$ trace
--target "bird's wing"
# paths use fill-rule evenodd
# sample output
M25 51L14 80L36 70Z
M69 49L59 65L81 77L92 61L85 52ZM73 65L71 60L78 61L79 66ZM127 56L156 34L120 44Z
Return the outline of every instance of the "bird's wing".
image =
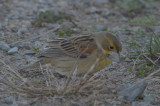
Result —
M93 37L88 35L84 35L86 36L81 36L75 37L71 39L70 40L74 46L78 51L83 53L90 54L96 49L96 45L95 41Z
M79 37L75 37L68 39L57 39L50 42L50 46L48 46L48 49L40 54L40 56L47 57L51 57L66 56L66 55L76 58L76 57L85 58L91 54L95 49L95 44L94 39L90 36L77 36Z
M80 56L80 58L85 58L91 54L95 49L95 43L93 37L89 36L85 35L87 36L80 36L71 38L68 40L64 40L60 42L60 46L61 50L62 50L67 54L71 56L76 57Z

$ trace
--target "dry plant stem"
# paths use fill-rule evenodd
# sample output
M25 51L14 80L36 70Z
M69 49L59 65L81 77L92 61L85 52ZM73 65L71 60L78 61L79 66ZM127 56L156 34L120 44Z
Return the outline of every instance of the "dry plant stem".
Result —
M145 54L143 53L141 53L136 59L134 62L134 64L132 70L133 72L135 69L135 67L136 63L140 57L141 56ZM144 49L141 50L144 51Z
M10 83L7 83L3 81L0 82L5 85L6 85L15 90L18 92L25 92L25 91L17 87L12 81L13 80L11 80L7 78L6 80L10 81L8 82Z
M59 84L57 80L53 74L48 68L47 70L48 80L49 90L50 94L54 94L52 92L53 90L51 89L55 87L56 89L56 93L58 93ZM56 86L53 87L52 85L55 85L51 83L53 82L51 81L52 77L53 79L56 83ZM55 92L54 91L54 93L55 93Z
M52 88L50 85L51 85L51 80L53 78L55 81L56 82L56 86L55 87L59 87L60 85L57 79L56 79L56 77L53 75L53 73L47 68L47 70L45 72L47 72L47 74L49 79L49 83L46 81L46 83L48 83L48 85L47 86L50 86L50 88ZM45 74L44 71L43 71L44 69L42 67L41 63L39 61L40 68L42 73L42 74ZM50 84L50 85L49 84Z
M105 84L106 82L106 80L98 79L99 80L91 79L94 77L91 77L87 83L83 86L84 89L90 87L91 88L95 87L95 88L99 87L97 88L102 88L100 91L96 91L99 92L106 91L106 88L103 88ZM78 92L84 92L82 90ZM95 92L94 91L94 93L95 93Z
M76 71L76 67L79 59L79 57L78 57L73 67L72 71L69 76L63 90L62 92L63 96L65 92L67 87L68 87L69 84L72 78L73 73Z
M41 89L29 87L27 88L26 86L25 88L21 88L25 91L21 92L25 94L25 92L27 96L33 96L31 97L36 96L48 96L46 95L50 96L48 95L53 95L53 93L51 94L48 89L44 90L46 89ZM51 91L54 92L54 91L55 90Z
M20 74L17 72L12 68L9 65L6 64L3 59L0 60L1 63L3 63L6 66L7 69L6 70L8 70L9 73L7 74L10 75L13 79L15 77L21 79L21 81L23 81L24 84L26 82L26 79L21 77ZM9 77L6 77L6 79L3 80L10 81L7 83L2 80L0 80L2 84L3 83L5 85L9 86L10 88L15 89L17 92L25 92L23 90L19 88L19 86L16 85L15 82L14 83L12 79L10 79ZM11 72L11 73L10 73ZM13 73L13 74L12 73ZM4 78L5 78L5 77Z
M88 44L86 48L77 58L75 64L74 64L71 72L68 78L63 90L62 92L63 96L65 92L67 87L68 87L69 84L73 76L73 72L74 74L77 70L77 67L78 61L80 57L81 54L85 52L88 48L89 44Z
M160 81L160 78L154 78L150 80L156 81Z
M144 54L143 55L144 57L148 59L151 63L157 66L154 61L149 58L149 57Z
M90 72L92 72L95 67L95 66L99 61L99 57L98 60L97 58L95 62L85 74L83 78L84 79L87 77Z
M58 90L60 87L61 86L59 82L51 71L49 69L49 73L55 82L56 91L58 92Z
M25 97L26 95L31 96L36 96L47 95L51 95L51 94L52 92L52 95L54 90L49 90L47 89L46 91L41 89L38 89L30 87L26 87L20 88L20 86L16 86L18 85L11 79L12 78L17 77L15 78L20 78L23 83L27 82L25 80L25 78L22 78L19 74L19 73L15 71L8 65L2 60L0 60L0 62L2 62L6 67L6 71L7 69L9 73L7 74L10 75L12 76L10 77L4 77L7 79L1 80L1 83L9 87L10 87L10 88L15 90L15 94L16 93L23 95L26 94ZM15 74L12 74L13 72ZM9 82L4 82L7 81ZM10 73L11 71L12 73ZM48 92L49 91L51 92Z
M8 65L2 60L0 60L0 62L4 64L8 69L8 70L12 72L23 81L26 82L24 77L23 79L18 72L17 72L12 68Z
M156 63L160 58L160 57L159 55L158 60L157 58L154 62Z
M23 93L11 91L0 91L0 94L18 94L22 96L26 97L27 95Z
M77 93L84 84L94 76L90 75L92 76L89 76L88 75L90 71L91 72L92 72L95 66L99 61L99 57L98 60L97 58L95 62L86 73L82 79L80 80L78 85L74 91L74 93ZM88 77L87 79L87 75Z
M136 63L141 55L141 53L136 59L134 62L134 64L132 70L133 72L135 69L135 67Z
M60 25L58 25L58 26L51 30L47 32L43 33L38 36L34 37L28 39L22 40L15 42L15 44L22 42L33 40L39 38L43 36L47 36L46 35L59 29L60 27ZM11 45L11 44L10 43L10 45Z
M51 84L51 79L50 75L48 71L49 70L48 67L46 71L48 78L48 82L47 80L48 84L47 82L48 86L46 87L49 87L49 92L51 92L51 87L52 89Z
M147 80L157 73L160 72L160 67L159 69L149 75L145 78L142 80Z
M0 81L4 79L8 73L4 73L6 74L2 76L0 80Z

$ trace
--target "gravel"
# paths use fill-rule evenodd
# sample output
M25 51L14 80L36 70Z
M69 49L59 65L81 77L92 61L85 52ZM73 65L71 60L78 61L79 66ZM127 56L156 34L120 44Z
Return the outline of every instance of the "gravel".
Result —
M18 52L18 47L15 47L11 48L8 52L8 54L13 54Z
M10 49L9 45L5 42L4 41L0 41L0 49L3 50L8 51Z
M31 50L25 50L24 53L26 55L32 55L36 53L35 51Z
M131 84L124 85L124 87L121 88L120 92L117 93L121 96L123 96L124 100L126 100L132 102L141 97L142 97L142 95L144 91L148 84L146 81L141 82L139 84L139 82ZM123 88L123 90L121 89Z

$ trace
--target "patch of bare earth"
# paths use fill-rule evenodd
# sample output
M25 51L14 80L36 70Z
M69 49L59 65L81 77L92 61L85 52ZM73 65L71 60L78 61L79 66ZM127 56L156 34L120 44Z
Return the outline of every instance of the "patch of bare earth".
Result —
M160 60L160 52L156 39L160 38L159 21L160 21L159 14L160 9L156 4L160 3L155 0L151 2L153 6L149 6L145 0L138 0L139 5L133 2L129 8L126 4L130 0L120 0L120 2L116 2L116 0L45 0L0 0L0 41L6 42L7 46L2 42L5 50L0 49L0 105L64 105L79 106L83 105L106 106L114 105L127 106L131 105L135 106L148 105L153 105L158 106L160 103L160 76L159 72ZM113 63L100 72L95 75L96 76L78 78L71 74L69 78L58 76L52 73L52 69L46 68L44 69L40 67L39 70L35 70L23 72L19 72L18 69L22 68L37 61L36 54L43 51L48 41L58 37L64 37L77 36L81 34L93 33L98 31L108 31L117 34L122 42L123 48L121 55L122 61L119 63ZM144 91L142 96L133 101L128 101L115 92L118 88L124 85L136 82L137 84L146 80L148 84ZM54 15L51 13L46 15L46 10L54 11ZM152 18L148 21L146 17L143 20L144 15ZM143 23L142 22L138 17L142 17ZM54 21L49 20L54 17ZM150 39L152 35L154 39ZM150 16L151 13L155 16ZM72 71L73 72L75 71L74 67ZM42 15L38 15L41 13L42 11Z

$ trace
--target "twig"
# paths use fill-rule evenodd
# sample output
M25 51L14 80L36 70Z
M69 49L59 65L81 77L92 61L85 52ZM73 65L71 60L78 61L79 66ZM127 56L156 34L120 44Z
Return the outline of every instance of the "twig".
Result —
M156 81L160 81L160 78L154 78L150 80Z
M69 76L64 88L62 92L63 95L64 93L66 90L66 89L68 86L71 80L73 75L75 72L76 70L77 72L77 67L78 61L82 53L84 53L88 48L89 44L88 44L84 51L78 55L80 56L77 57L77 59L74 65L73 66L72 70Z
M51 76L55 82L56 91L58 92L59 87L61 86L59 82L51 71L49 69L49 72Z
M68 86L72 78L71 76L73 75L74 71L76 71L76 67L79 59L79 57L78 57L74 65L73 64L73 69L68 78L64 88L62 92L62 94L64 94L66 90L66 89Z
M11 83L7 83L3 81L0 82L2 83L7 86L8 86L13 89L14 89L19 92L23 92L25 91L19 88L14 84L12 80L10 80L7 76L7 80Z
M153 62L155 63L160 59L160 55L158 58L159 59L157 59Z
M149 57L144 54L143 55L144 57L148 59L151 63L157 66L154 61L149 58Z
M87 77L90 72L92 72L96 65L99 61L99 58L97 58L95 62L90 68L87 72L87 74L86 72L83 78L84 79Z
M95 62L90 68L84 76L79 82L78 86L75 88L74 93L77 93L83 85L93 77L94 76L89 76L87 79L87 77L89 73L90 72L94 69L96 64L99 62L99 58L97 58Z
M136 59L134 62L132 70L134 71L136 63L137 62L139 58L142 54L140 54Z
M0 60L0 62L4 64L8 69L8 70L12 72L17 76L23 81L26 82L24 78L21 77L19 73L13 70L13 68L12 68L8 65L2 60Z

